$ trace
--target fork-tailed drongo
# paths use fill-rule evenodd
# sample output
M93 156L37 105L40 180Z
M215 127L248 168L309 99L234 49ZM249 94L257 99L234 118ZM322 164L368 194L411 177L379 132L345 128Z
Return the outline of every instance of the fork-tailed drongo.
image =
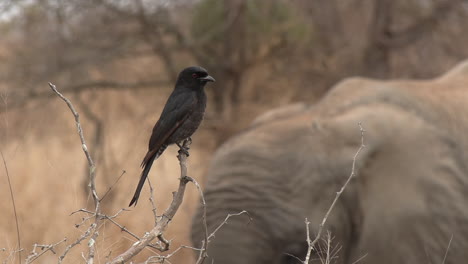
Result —
M143 168L137 188L129 206L136 205L141 191L153 163L164 151L168 145L176 143L177 144L190 137L196 130L200 124L203 118L206 106L206 95L204 91L204 87L207 82L215 82L214 78L208 75L207 71L203 68L194 66L186 68L180 72L173 91L167 101L159 119L153 129L151 137L149 141L149 149L141 164Z

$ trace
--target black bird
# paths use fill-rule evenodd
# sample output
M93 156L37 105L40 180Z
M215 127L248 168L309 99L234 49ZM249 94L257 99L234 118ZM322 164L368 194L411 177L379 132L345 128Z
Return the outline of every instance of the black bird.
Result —
M202 121L204 114L207 100L204 88L207 82L215 82L214 78L210 76L204 68L193 66L185 69L180 72L173 91L167 101L159 119L153 129L149 144L148 152L144 158L141 165L143 169L137 188L129 206L136 205L141 191L152 165L155 159L159 157L169 145L176 143L177 144L190 137L196 130Z

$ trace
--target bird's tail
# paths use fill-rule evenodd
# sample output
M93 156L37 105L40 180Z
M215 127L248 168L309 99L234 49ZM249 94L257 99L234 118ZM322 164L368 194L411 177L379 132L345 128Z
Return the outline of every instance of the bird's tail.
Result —
M149 172L154 161L158 155L154 155L144 166L144 168L141 174L140 179L138 184L134 195L129 205L130 206L134 205L136 206L138 200L142 189Z

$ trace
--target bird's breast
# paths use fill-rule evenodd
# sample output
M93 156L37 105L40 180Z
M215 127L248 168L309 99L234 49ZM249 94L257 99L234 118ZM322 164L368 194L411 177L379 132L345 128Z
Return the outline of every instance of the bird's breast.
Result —
M206 107L206 96L203 92L203 94L196 94L195 101L193 108L190 113L186 120L180 126L169 139L170 142L180 142L185 139L192 136L192 135L197 129L203 120Z

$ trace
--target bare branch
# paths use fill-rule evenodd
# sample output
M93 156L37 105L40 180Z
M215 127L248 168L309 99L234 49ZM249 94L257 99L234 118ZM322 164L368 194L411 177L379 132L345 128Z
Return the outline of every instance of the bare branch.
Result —
M75 227L78 228L82 226L84 224L89 220L95 216L95 212L90 211L82 208L82 209L77 210L71 213L70 216L75 214L79 212L83 212L88 214L91 216L83 217L81 222L79 224L75 224Z
M135 243L128 249L123 253L116 257L108 263L111 264L116 264L125 263L140 252L146 247L150 245L151 241L153 240L163 233L172 219L176 213L183 200L185 192L186 184L191 181L192 181L192 177L187 176L187 168L186 164L187 160L187 156L184 151L179 151L178 157L181 170L181 176L179 180L179 186L177 191L174 195L173 200L168 208L156 223L153 229L145 234L140 240ZM186 149L188 149L190 144L189 140L185 140L182 146Z
M33 249L25 261L26 264L32 263L33 262L41 256L47 252L50 251L54 254L56 254L54 247L55 247L60 244L67 241L67 238L65 238L54 244L42 245L44 244L34 244ZM39 247L42 251L39 253L36 252L37 247L38 249Z
M341 251L342 247L341 245L332 246L334 237L333 239L331 232L327 230L327 232L325 238L320 239L324 242L324 248L322 248L321 244L318 244L318 248L319 250L317 251L318 259L320 259L321 263L328 264L330 264L334 259L338 258L337 254Z
M204 241L202 247L199 257L196 264L203 264L203 263L207 256L206 251L207 253L208 241L208 229L206 220L207 218L206 213L206 203L203 192L199 184L196 180L193 179L192 181L195 185L200 194L203 211L202 220L205 233Z
M313 241L311 241L310 236L310 232L309 227L310 223L307 218L305 219L307 236L306 240L308 245L308 249L305 260L302 262L305 264L309 263L310 258L312 250L314 249L315 245L320 238L325 224L330 214L341 195L351 180L356 174L355 169L356 162L357 158L361 151L365 148L364 139L364 135L365 131L359 121L358 125L360 129L361 137L361 144L359 148L353 157L351 173L346 181L339 191L337 192L335 197L332 203L321 222L318 231L317 235Z
M208 237L206 237L202 243L202 247L200 250L199 256L197 260L196 264L200 264L203 263L207 256L206 253L210 239L214 238L216 233L219 229L226 224L229 219L230 218L234 216L239 216L243 214L247 214L249 218L249 224L252 219L250 215L246 210L240 211L242 212L227 215L223 222L220 223ZM204 215L206 221L206 214L205 216Z
M240 211L242 212L232 214L228 214L222 223L218 225L218 226L208 237L208 242L210 242L210 239L214 237L216 233L223 225L227 224L228 219L234 216L239 216L243 214L247 214L249 218L249 222L246 224L248 224L252 221L252 217L250 215L247 211L243 210L244 211Z
M63 260L71 249L82 242L84 240L90 236L92 231L96 226L95 227L95 223L94 223L89 226L89 227L80 237L71 244L67 246L67 247L61 256L59 257L58 264L61 264Z
M154 199L154 190L151 183L150 179L148 177L148 182L150 189L150 197L149 199L152 206L152 210L154 218L155 223L156 223L158 219L157 212L157 208Z
M3 264L7 264L10 259L13 259L13 256L17 253L24 250L25 249L17 249L19 250L14 250L10 251L10 252L7 258L2 261ZM6 248L2 248L1 251L6 251Z
M163 236L163 234L159 234L157 237L160 241L163 246L160 249L161 253L162 252L169 250L170 242L171 241L166 240Z
M124 208L120 210L113 216L102 215L102 217L108 220L115 225L122 231L127 233L133 237L138 240L140 239L137 235L130 231L124 226L123 226L114 220L113 218L116 218L121 212L126 211L130 211Z
M309 262L313 247L312 246L312 242L310 238L310 227L309 229L310 223L306 217L305 221L306 227L306 234L307 236L306 241L308 245L308 249L305 260L303 262L304 264L308 264ZM321 229L319 229L319 236L321 233Z
M122 231L127 233L131 236L140 241L140 237L139 237L124 226L123 226L113 219L118 217L122 212L129 211L128 209L122 208L115 214L111 216L103 214L98 214L98 216L102 219L108 220L109 221L116 226ZM96 213L82 208L78 210L71 213L71 215L76 214L74 213L82 212L90 215L89 217L85 217L83 218L81 223L75 225L76 227L80 227L82 225L87 221L92 218L95 217ZM162 251L161 248L157 247L153 245L148 246L157 250Z
M88 162L89 172L89 187L94 201L95 209L94 215L95 221L87 230L84 234L73 243L67 247L63 255L59 259L59 263L61 263L68 252L72 247L78 244L87 237L92 236L88 242L88 254L87 263L91 264L94 263L94 259L96 247L96 242L98 235L97 229L102 219L100 212L100 200L97 193L96 189L95 180L95 173L96 169L95 164L88 150L83 133L78 112L75 109L72 103L57 90L56 86L49 82L49 87L67 104L75 119L75 121L82 146L83 151L86 157Z
M88 151L88 147L86 145L82 129L78 112L76 110L70 101L65 97L57 90L56 86L49 82L50 87L68 106L75 118L75 120L79 136L82 144L82 148L85 154L88 161L89 166L93 169L95 165Z
M150 256L144 263L144 264L151 263L166 263L166 262L170 263L168 259L170 258L183 249L190 249L196 251L201 251L201 249L192 247L190 246L183 245L179 247L171 253L165 256L155 255L157 256ZM154 261L152 260L155 259Z

